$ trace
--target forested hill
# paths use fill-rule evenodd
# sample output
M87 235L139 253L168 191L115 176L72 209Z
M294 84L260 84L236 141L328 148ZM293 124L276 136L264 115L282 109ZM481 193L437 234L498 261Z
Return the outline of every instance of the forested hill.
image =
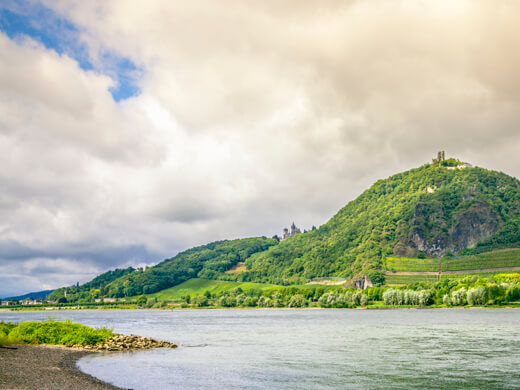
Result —
M75 286L66 288L61 288L53 291L47 298L51 300L57 300L65 298L65 291L67 290L69 300L85 299L87 298L95 299L105 295L107 292L106 287L112 282L118 279L136 271L136 269L132 267L127 267L129 268L111 270L99 275L92 280L80 286L79 284Z
M113 297L121 297L152 293L174 286L192 278L221 279L242 279L245 275L236 276L225 272L238 263L242 262L254 253L267 250L271 246L277 244L277 240L261 237L232 240L219 241L186 250L173 257L145 270L141 269L131 269L110 271L83 285L58 289L51 295L50 299L63 299L67 290L67 301L86 300L100 296ZM120 276L115 277L119 272Z
M439 164L430 164L380 180L356 199L345 206L333 218L316 230L295 236L264 252L253 255L246 262L251 280L278 283L287 283L300 277L307 279L325 276L349 277L364 274L375 280L381 277L384 259L389 255L415 257L436 257L490 250L501 247L516 246L520 245L520 181L503 173L472 167L457 169L459 162L452 159Z
M349 203L319 229L297 235L281 242L263 237L216 242L190 249L145 270L124 270L124 275L108 274L82 286L68 288L67 299L85 299L94 295L118 297L152 293L174 286L192 278L219 279L264 282L287 285L301 283L314 278L332 276L350 278L366 275L374 282L382 281L386 256L437 257L476 253L500 248L520 246L520 181L503 173L472 167L460 167L460 162L454 159L430 164L380 180L353 201ZM225 273L239 262L245 262L247 270L239 274ZM63 297L64 289L58 289L52 294L53 298Z

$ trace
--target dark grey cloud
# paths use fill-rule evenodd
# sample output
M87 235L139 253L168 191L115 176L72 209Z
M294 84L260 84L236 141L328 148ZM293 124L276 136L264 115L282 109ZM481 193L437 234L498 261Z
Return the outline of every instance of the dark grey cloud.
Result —
M38 289L43 289L47 286L54 288L78 282L84 283L103 271L120 267L134 266L155 263L165 258L167 254L150 251L144 245L134 245L115 247L98 247L90 243L84 242L47 250L39 248L30 248L20 243L12 241L0 241L0 297L22 293L32 286Z

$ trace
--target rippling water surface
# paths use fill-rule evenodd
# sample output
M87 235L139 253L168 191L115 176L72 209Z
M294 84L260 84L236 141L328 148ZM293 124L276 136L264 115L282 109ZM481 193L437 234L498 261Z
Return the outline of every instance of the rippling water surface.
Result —
M80 311L63 311L51 313L57 319L68 319L95 327L106 326L119 333L143 335L182 344L180 348L128 353L110 353L87 356L78 363L82 370L103 380L125 388L140 389L388 389L416 388L445 389L520 388L520 310L508 309L480 310L281 310ZM46 319L50 313L38 312L0 313L0 320L25 320Z

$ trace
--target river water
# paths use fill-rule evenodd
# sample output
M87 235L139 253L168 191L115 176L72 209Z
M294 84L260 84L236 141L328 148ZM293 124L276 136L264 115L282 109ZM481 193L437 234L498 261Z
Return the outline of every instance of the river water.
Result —
M165 349L128 353L107 353L88 356L79 361L78 365L84 371L103 380L122 387L136 389L422 389L501 389L520 388L520 310L511 309L351 310L283 310L267 309L263 310L86 311L61 311L51 313L56 320L70 319L94 327L106 326L119 333L147 336L182 344L178 349ZM0 312L0 320L21 321L48 319L49 312Z

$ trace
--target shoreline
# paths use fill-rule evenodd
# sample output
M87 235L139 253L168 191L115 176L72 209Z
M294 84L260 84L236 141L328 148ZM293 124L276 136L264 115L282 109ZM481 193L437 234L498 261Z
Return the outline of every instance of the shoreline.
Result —
M58 346L40 345L20 345L16 344L0 348L0 388L13 390L22 389L39 389L46 390L65 389L76 390L87 389L122 390L120 388L100 380L80 370L76 364L78 360L84 356L97 353L95 352Z
M167 311L214 310L328 310L332 309L337 310L384 310L407 309L418 309L422 310L429 309L520 309L520 304L510 304L506 305L478 305L452 306L436 305L424 306L402 305L370 305L363 307L361 306L353 308L345 308L310 307L222 307L218 306L177 308L138 308L103 308L61 308L56 310L52 310L53 312L66 311ZM48 310L25 308L23 309L0 309L0 317L2 313L39 312L48 312Z

